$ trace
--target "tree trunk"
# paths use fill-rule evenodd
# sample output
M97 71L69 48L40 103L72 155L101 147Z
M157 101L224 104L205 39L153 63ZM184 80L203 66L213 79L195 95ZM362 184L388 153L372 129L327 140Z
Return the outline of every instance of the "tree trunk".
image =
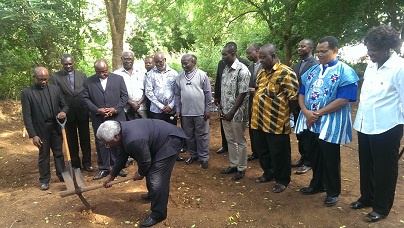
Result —
M123 40L125 27L126 17L127 6L128 0L104 0L107 12L108 19L110 27L113 48L112 46L112 69L115 70L121 66L121 62L120 58L123 50Z

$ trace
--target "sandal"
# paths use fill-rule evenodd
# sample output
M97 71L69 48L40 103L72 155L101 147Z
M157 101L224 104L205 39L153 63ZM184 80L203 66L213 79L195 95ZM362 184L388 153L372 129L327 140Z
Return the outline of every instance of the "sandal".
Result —
M272 191L275 193L279 193L283 192L286 188L286 186L282 184L276 183L273 188Z

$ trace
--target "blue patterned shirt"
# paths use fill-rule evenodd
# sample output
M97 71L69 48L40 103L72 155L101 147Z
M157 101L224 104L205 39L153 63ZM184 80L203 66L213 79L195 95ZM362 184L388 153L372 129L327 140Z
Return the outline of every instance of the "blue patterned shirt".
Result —
M146 95L151 102L150 111L156 113L161 113L164 106L168 105L172 110L172 112L175 112L174 106L175 98L174 94L176 78L178 74L175 70L166 65L166 70L164 73L160 71L155 67L147 73L146 80Z
M349 86L353 84L356 85L359 78L353 69L343 62L337 61L335 65L326 67L320 64L314 66L307 71L301 77L302 85L301 94L305 95L304 99L306 108L309 110L316 111L326 106L336 99L339 98L345 98L351 101L356 100L357 86ZM345 144L352 141L352 126L350 108L349 102L339 110L322 116L319 119L309 130L315 133L319 134L319 139L332 143L339 144ZM307 129L306 123L306 119L301 110L295 128L295 133L300 133L305 129ZM345 97L341 97L339 91L342 88L351 90L350 92L344 91L344 94L350 94Z

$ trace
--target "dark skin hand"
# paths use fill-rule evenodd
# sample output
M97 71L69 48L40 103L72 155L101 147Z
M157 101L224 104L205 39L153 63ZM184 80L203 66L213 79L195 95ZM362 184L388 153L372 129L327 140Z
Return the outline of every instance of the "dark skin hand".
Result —
M117 113L118 112L114 109L116 108L111 107L113 108L100 108L98 109L98 113L103 116L104 116L104 118L111 116Z
M36 147L40 148L41 147L43 143L39 136L34 136L33 139L33 143ZM60 112L57 114L57 118L59 119L63 119L66 118L66 113L64 112Z
M235 104L228 113L224 114L222 111L222 109L219 110L220 119L226 120L227 121L231 121L233 118L236 112L241 105L247 93L242 93L240 94L239 94L236 100Z
M108 188L112 186L112 184L110 182L114 180L116 178L110 175L108 175L103 182L103 186L106 188ZM143 176L141 176L137 173L139 172L136 172L133 178L133 181L141 180L145 177Z

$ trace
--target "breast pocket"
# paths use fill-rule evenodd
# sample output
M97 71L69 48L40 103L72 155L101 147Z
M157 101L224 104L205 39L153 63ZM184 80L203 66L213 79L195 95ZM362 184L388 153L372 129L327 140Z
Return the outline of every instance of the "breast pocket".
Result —
M273 99L277 99L280 94L280 85L275 83L269 82L267 86L266 87L263 92L264 92L264 95L268 97Z

